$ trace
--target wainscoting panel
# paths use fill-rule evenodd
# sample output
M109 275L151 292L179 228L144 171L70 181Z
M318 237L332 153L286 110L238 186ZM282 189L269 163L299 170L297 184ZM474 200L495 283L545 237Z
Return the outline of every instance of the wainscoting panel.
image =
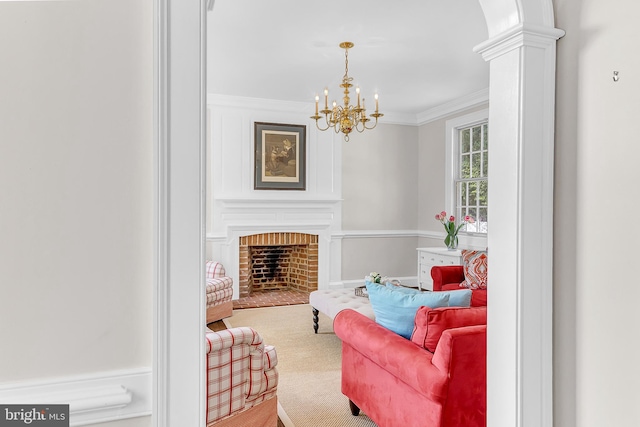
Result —
M152 409L152 371L150 367L123 371L106 372L92 375L67 377L38 381L32 381L0 385L0 401L4 404L70 404L70 426L80 426L151 415Z

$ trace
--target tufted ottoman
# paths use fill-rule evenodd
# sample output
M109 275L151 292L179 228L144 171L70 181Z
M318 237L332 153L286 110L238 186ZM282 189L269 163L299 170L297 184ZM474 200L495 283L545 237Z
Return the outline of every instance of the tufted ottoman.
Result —
M375 319L374 313L368 298L364 297L356 296L353 288L347 288L349 289L318 290L311 292L309 296L309 302L313 310L313 327L316 335L318 331L318 313L321 312L333 319L341 311L348 308L357 311L373 320Z

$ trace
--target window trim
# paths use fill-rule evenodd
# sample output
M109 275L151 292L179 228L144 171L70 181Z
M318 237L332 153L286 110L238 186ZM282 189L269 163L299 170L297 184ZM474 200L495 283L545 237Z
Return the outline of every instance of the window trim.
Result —
M446 131L445 144L445 210L450 213L455 211L455 173L457 165L457 161L459 137L459 130L474 126L489 121L489 108L480 110L462 115L446 121L445 125ZM487 237L488 233L473 233L461 231L459 236L461 245L470 246L486 247Z

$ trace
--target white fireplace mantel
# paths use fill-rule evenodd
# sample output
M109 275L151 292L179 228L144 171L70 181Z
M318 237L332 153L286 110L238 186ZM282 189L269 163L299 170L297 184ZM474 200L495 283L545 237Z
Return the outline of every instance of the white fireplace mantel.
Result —
M341 257L341 210L342 200L337 198L299 197L286 194L276 198L216 197L214 203L213 233L206 237L211 250L212 257L224 264L227 272L234 280L234 299L239 298L239 245L240 237L261 233L280 232L291 232L318 235L318 288L340 287Z

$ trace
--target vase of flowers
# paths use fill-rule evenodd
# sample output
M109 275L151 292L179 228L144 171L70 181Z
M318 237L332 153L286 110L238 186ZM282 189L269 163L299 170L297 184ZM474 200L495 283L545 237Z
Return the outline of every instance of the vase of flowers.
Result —
M473 217L466 215L461 223L456 226L455 217L452 215L448 217L445 211L443 211L435 215L435 219L441 222L443 225L447 234L444 242L448 250L456 250L458 245L458 233L462 227L468 223L474 223L475 221Z
M380 284L382 284L386 282L386 277L384 277L380 274L376 272L372 272L367 276L365 276L365 282Z

